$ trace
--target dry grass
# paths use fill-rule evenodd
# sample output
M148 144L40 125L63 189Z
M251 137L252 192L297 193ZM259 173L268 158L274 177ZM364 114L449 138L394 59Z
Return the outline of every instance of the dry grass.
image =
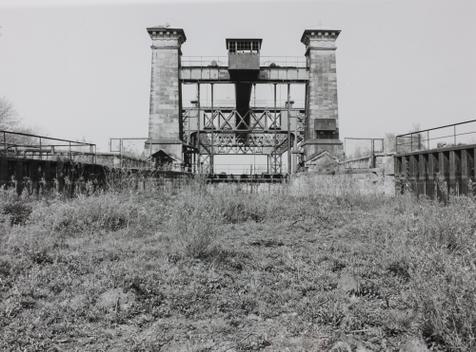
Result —
M0 350L5 351L320 351L396 351L415 341L436 351L474 351L476 327L476 203L470 198L454 198L445 206L428 200L417 200L408 195L395 198L383 196L380 189L363 192L350 179L326 178L303 178L291 187L279 186L259 191L246 188L213 188L198 184L188 185L180 191L119 191L68 200L57 199L37 200L16 197L13 193L3 192L0 197Z

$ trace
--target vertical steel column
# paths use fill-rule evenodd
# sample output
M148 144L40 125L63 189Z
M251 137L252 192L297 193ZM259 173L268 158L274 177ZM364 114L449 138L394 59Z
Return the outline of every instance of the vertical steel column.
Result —
M418 180L417 185L418 183L417 193L418 195L422 194L423 195L428 195L427 190L427 179L428 175L427 168L427 160L423 154L419 154L418 159Z
M457 157L456 155L456 151L452 150L449 153L449 183L450 191L453 195L457 193L456 187L457 183L456 176L456 171L457 167L456 162Z
M462 151L461 149L460 162L461 169L460 172L460 177L461 183L460 190L462 194L469 194L468 192L469 176L468 153L467 149L463 149Z
M454 162L455 166L455 194L458 195L461 193L461 179L462 181L461 175L461 150L455 150L454 153L455 153L454 158L455 158Z
M201 160L200 136L200 130L201 126L200 121L200 109L201 105L200 100L200 84L201 83L197 82L197 111L198 109L197 116L197 141L196 145L198 153L197 164L197 168L199 173L202 173Z
M375 147L375 140L373 137L371 140L371 168L376 168L376 164Z
M123 164L123 140L124 139L120 138L120 168L122 168Z
M448 167L446 157L444 152L438 152L438 169L441 176L440 175L439 186L440 186L442 180L445 184L445 188L443 189L440 188L440 192L439 193L441 198L446 202L447 200L446 196L449 190L449 186Z
M9 175L8 161L7 156L6 150L5 148L4 153L5 153L3 157L1 158L0 159L0 186L7 185L9 180L8 181ZM4 143L6 149L6 146L5 140ZM5 132L4 135L5 137Z
M277 130L277 108L276 110L277 104L277 85L278 84L274 83L274 101L273 105L274 107L273 120L272 124L274 132L273 137L273 149L271 153L271 164L272 162L271 168L273 173L276 173L277 169L275 154L276 150L275 149L277 142L277 138L276 134Z
M406 156L401 156L402 173L404 181L403 190L405 191L407 190L406 187L409 183L409 158Z
M292 157L291 152L291 134L290 130L291 126L290 121L290 100L291 102L290 93L290 83L288 83L287 86L287 125L288 153L287 161L288 163L288 177L290 177L292 172L291 157Z
M418 178L418 173L417 160L415 155L410 155L409 160L410 160L409 165L410 165L409 172L410 177L409 177L412 188L413 191L417 193L418 187L418 182L417 184Z
M472 177L475 182L476 180L476 148L474 148L471 152L472 155L473 153L473 172L470 177Z
M214 112L214 85L215 84L211 83L211 113L212 133L211 137L210 160L210 174L214 174L214 135L215 131Z
M401 181L401 161L400 157L396 156L395 155L393 160L394 162L394 173L395 179L396 181L400 179ZM395 182L394 184L395 186L395 192L396 194L400 194L401 192L401 187L399 190L399 182Z
M428 157L427 177L428 183L427 190L427 194L430 198L435 199L436 195L435 186L436 182L435 181L435 170L437 159L434 153L430 153L429 152Z
M296 112L294 127L294 134L293 149L296 153L298 150L297 146L298 140L298 124L299 122L298 117L300 113L301 112ZM295 166L295 171L298 169L299 165L299 158L298 154L294 154L293 158Z

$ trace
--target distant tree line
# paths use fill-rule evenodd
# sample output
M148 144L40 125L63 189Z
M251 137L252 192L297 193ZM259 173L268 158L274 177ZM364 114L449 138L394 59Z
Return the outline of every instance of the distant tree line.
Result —
M0 97L0 130L13 132L26 133L33 133L30 129L24 126L18 113L11 102L6 97ZM3 146L5 142L9 144L35 144L35 139L25 136L18 136L10 135L6 134L5 139L3 135L0 135L0 144Z
M14 108L12 103L5 98L0 96L0 130L13 130L20 125L20 121L17 113Z

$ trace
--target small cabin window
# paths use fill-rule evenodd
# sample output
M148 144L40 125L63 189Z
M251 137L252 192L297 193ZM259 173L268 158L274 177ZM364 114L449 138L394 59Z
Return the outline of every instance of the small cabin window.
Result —
M228 40L227 43L229 53L234 54L259 54L260 46L260 40L249 40L241 39L239 40Z

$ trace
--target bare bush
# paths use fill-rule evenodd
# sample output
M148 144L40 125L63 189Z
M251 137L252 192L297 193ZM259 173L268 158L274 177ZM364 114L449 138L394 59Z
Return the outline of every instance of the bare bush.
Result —
M219 247L217 240L217 236L219 235L220 215L212 199L208 193L195 193L189 189L184 191L179 198L172 202L172 209L169 223L172 239L175 244L176 250L183 255L198 259L207 257L216 252Z
M14 108L12 103L5 98L0 96L0 130L12 130L19 126L19 120L17 112Z

